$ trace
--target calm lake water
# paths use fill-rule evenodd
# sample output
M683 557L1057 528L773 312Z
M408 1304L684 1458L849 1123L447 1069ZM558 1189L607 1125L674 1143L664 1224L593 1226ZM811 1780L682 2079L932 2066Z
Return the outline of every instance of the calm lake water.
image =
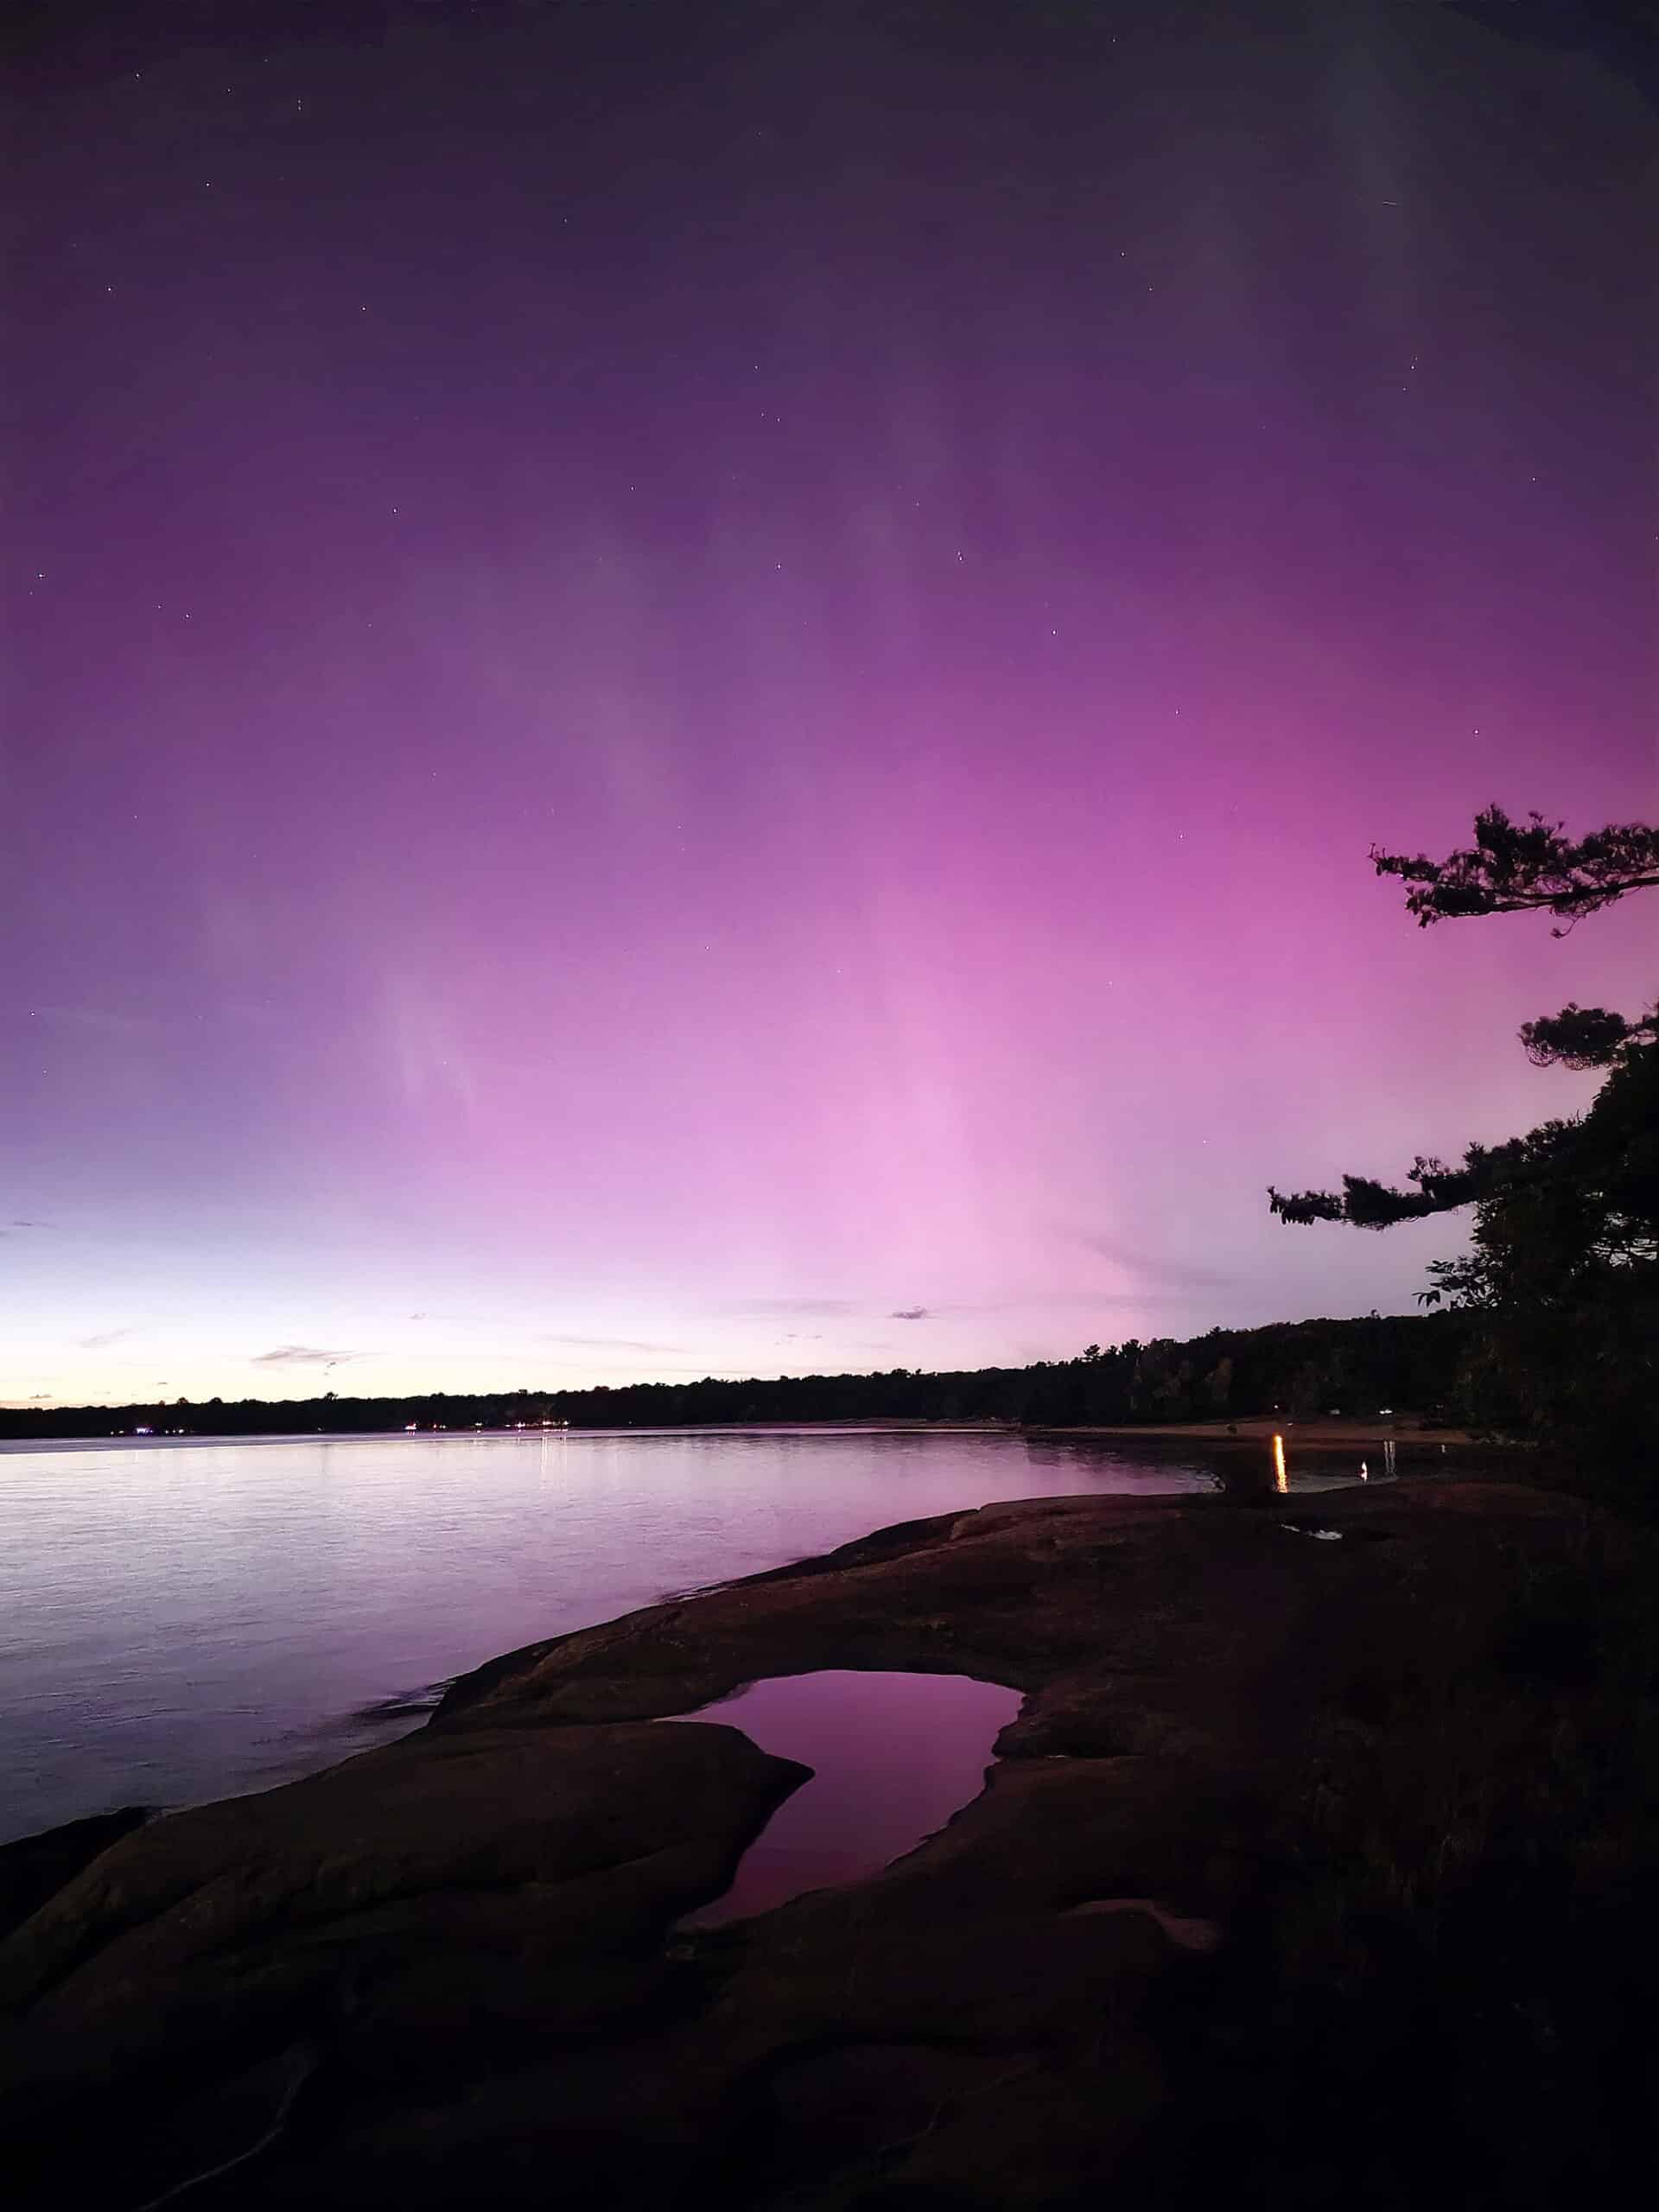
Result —
M1201 1452L969 1433L849 1431L630 1432L0 1447L0 1841L125 1802L175 1805L271 1786L418 1725L438 1683L519 1644L610 1618L670 1594L817 1554L885 1524L1000 1500L1071 1492L1208 1490L1216 1479ZM969 1688L957 1701L973 1712L971 1796L995 1728ZM784 1741L768 1709L766 1746L815 1763L804 1740ZM912 1760L894 1736L894 1768Z

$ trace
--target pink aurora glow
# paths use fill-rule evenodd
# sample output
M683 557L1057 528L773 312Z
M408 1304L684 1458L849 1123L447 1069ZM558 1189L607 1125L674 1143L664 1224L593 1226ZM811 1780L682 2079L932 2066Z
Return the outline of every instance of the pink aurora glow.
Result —
M1148 8L1108 48L979 55L969 41L803 22L724 48L565 52L563 21L484 6L464 36L438 10L395 10L396 36L293 31L209 42L135 30L44 57L24 155L32 228L11 626L20 676L3 815L4 1396L22 1400L567 1383L636 1376L1013 1362L1130 1336L1408 1304L1446 1224L1372 1238L1274 1224L1262 1191L1502 1135L1587 1095L1506 1043L1520 1020L1572 998L1631 1007L1650 993L1650 922L1615 912L1556 944L1529 920L1417 933L1364 861L1371 840L1443 849L1489 798L1592 823L1653 811L1650 112L1592 57L1531 51L1445 10L1368 47L1321 10L1288 41L1224 19L1188 37Z

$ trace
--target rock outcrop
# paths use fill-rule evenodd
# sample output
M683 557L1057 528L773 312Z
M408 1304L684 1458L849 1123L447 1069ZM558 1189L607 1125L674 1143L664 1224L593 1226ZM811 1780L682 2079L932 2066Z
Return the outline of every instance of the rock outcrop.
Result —
M41 1834L26 1837L0 1847L0 1938L22 1923L73 1878L87 1864L149 1818L150 1808L131 1806L74 1821Z
M1078 2206L1126 2190L1179 2098L1166 2018L1283 1856L1285 1818L1332 1729L1409 1728L1396 1706L1368 1722L1363 1699L1432 1620L1439 1669L1480 1665L1521 1579L1582 1543L1581 1510L1515 1486L1442 1483L1331 1496L1319 1515L1344 1541L1308 1542L1280 1503L1064 1497L940 1517L511 1655L457 1681L424 1731L286 1789L165 1817L112 1843L0 1945L0 1996L11 2018L0 2060L22 2201L87 2202L130 2212L194 2177L189 2207L559 2206L562 2212L664 2212L709 2203L779 2209ZM707 1934L676 1932L675 1922L723 1888L741 1852L805 1770L762 1753L731 1727L667 1721L755 1678L823 1668L964 1671L1027 1693L982 1793L938 1836L876 1877Z

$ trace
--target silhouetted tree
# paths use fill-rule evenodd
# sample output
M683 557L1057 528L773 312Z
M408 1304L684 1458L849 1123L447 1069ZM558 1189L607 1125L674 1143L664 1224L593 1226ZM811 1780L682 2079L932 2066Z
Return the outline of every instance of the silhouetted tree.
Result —
M1408 893L1407 908L1424 927L1440 919L1544 908L1571 924L1637 888L1659 887L1659 830L1643 824L1611 824L1575 842L1535 811L1522 826L1494 804L1476 817L1474 846L1455 850L1443 861L1387 854L1374 847L1370 855L1378 875L1394 875L1415 887Z
M1424 1303L1447 1302L1483 1317L1462 1377L1465 1411L1490 1426L1522 1429L1606 1456L1629 1452L1649 1439L1659 1403L1659 1010L1637 1018L1572 1004L1522 1026L1519 1038L1535 1066L1606 1070L1606 1080L1588 1109L1497 1146L1470 1145L1458 1166L1420 1156L1402 1187L1344 1175L1340 1191L1268 1192L1272 1211L1293 1224L1330 1220L1376 1230L1473 1205L1473 1249L1465 1259L1433 1263ZM1635 890L1659 886L1659 831L1639 824L1613 825L1574 843L1535 814L1522 829L1494 806L1477 817L1475 844L1440 862L1372 853L1376 869L1414 885L1406 904L1421 924L1469 915L1544 909L1571 923Z

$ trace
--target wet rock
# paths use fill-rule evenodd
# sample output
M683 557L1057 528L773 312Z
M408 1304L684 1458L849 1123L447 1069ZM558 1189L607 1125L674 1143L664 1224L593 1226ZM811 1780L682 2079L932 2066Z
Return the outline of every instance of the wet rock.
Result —
M104 1851L150 1818L152 1808L131 1805L105 1815L89 1816L0 1847L0 1937L22 1923Z
M642 2012L658 2018L670 2000L660 1938L677 1916L722 1890L743 1848L807 1770L763 1754L734 1730L703 1726L483 1732L461 1738L413 1737L283 1789L161 1818L106 1850L0 1947L0 2002L10 2021L0 2044L0 2123L35 2152L38 2177L61 2191L65 2156L102 2170L109 2146L64 2133L91 2083L116 2085L124 2128L154 2131L162 2107L257 2065L302 2037L326 2045L332 2075L366 2096L445 2086L518 2050L523 2038L594 2035Z

